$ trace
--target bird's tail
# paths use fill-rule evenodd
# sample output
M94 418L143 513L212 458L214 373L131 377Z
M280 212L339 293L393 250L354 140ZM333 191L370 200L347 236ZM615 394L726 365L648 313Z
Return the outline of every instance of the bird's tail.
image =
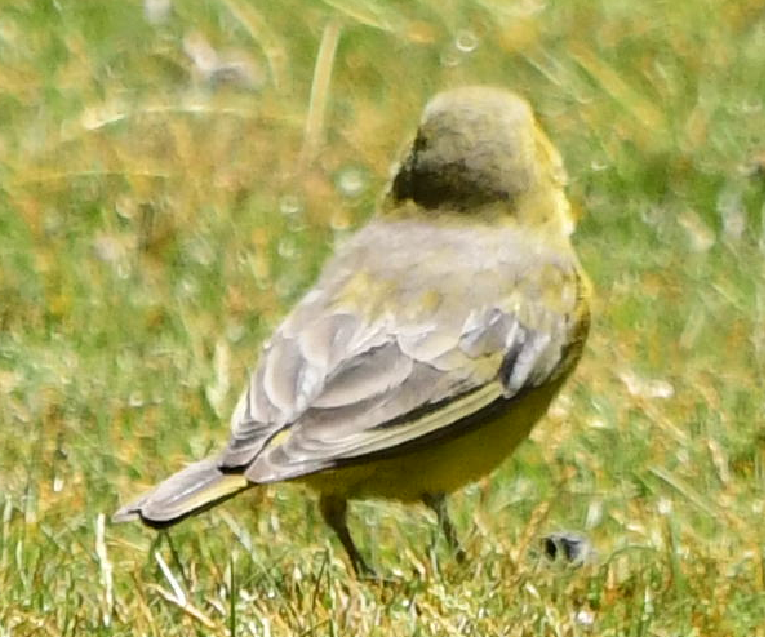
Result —
M113 522L120 522L139 519L150 527L160 528L170 526L189 516L209 508L224 500L233 496L252 485L242 474L227 473L220 471L218 457L210 457L195 463L170 477L142 496L119 509L112 517Z

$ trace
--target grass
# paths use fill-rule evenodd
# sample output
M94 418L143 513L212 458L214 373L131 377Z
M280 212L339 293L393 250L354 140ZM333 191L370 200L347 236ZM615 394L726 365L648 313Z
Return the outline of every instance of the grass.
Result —
M765 339L763 168L765 21L758 0L542 2L317 0L176 2L164 19L148 20L141 2L7 0L0 13L0 635L657 635L765 635L765 443L762 394ZM442 541L428 553L435 522L423 511L382 503L353 505L352 529L374 564L401 581L390 587L357 582L310 500L292 485L257 490L160 536L137 526L110 527L108 517L122 501L225 440L228 416L260 343L313 278L334 241L365 220L426 98L440 88L467 83L506 84L529 97L568 162L572 198L583 212L576 245L596 287L594 330L581 367L545 422L493 478L455 495L449 502L469 558L458 566ZM562 528L584 531L598 552L595 561L577 570L550 565L539 556L539 537Z

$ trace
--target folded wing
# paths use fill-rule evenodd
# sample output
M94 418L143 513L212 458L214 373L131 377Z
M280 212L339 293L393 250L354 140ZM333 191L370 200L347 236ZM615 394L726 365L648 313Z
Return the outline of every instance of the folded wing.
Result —
M312 292L295 309L271 338L232 419L232 438L219 463L223 471L243 471L248 480L258 483L287 479L381 455L389 455L455 432L455 428L471 426L470 415L540 384L561 371L577 318L578 277L575 260L544 252L512 234L494 237L495 247L461 232L412 240L420 228L410 228L398 245L395 237L378 237L372 232L359 233L356 243L343 252L347 256L330 265ZM376 243L391 246L377 264L367 246ZM483 245L483 253L470 252L472 245ZM352 269L353 263L365 263L365 270ZM417 276L405 276L416 269Z

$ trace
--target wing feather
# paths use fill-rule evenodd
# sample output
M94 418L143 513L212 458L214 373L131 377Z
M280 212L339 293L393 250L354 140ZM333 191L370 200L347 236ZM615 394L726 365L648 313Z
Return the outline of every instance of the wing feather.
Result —
M384 345L367 350L365 355L353 358L342 366L325 385L323 392L312 402L312 408L325 409L358 403L376 395L382 394L399 385L411 375L413 363L412 357L404 356L395 342L389 341Z

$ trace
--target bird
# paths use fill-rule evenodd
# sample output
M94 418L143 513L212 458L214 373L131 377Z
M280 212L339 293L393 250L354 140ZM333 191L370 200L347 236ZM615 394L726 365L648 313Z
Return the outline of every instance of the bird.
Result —
M541 128L528 101L508 89L490 86L464 86L440 91L427 102L413 140L394 171L368 222L336 248L315 281L266 341L232 415L230 440L220 452L189 465L114 513L114 522L139 519L149 527L165 528L258 485L290 481L302 483L317 493L321 514L342 545L357 577L376 576L349 532L347 517L348 501L372 499L424 504L436 514L438 525L457 557L465 556L448 513L447 495L493 472L527 436L541 418L581 358L589 330L591 286L570 240L576 223L566 195L567 176L560 153Z

